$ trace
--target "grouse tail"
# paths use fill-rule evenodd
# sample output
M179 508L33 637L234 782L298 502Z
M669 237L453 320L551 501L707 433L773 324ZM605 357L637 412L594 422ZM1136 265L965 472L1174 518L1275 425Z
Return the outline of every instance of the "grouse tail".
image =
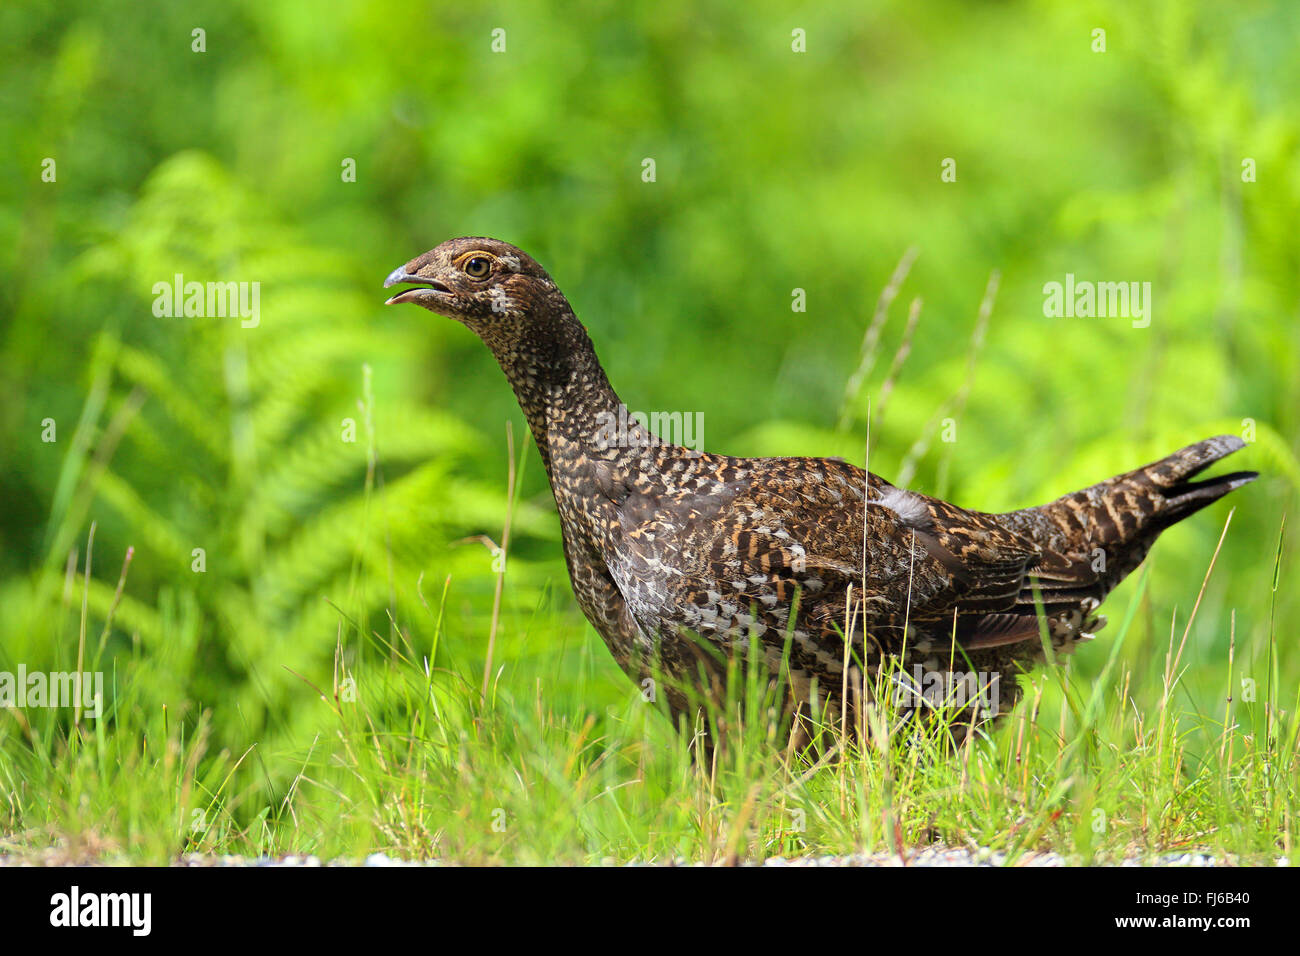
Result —
M1041 566L1032 573L1040 576L1046 586L1068 591L1082 588L1099 599L1141 563L1157 536L1167 528L1201 510L1233 490L1258 478L1258 472L1241 471L1196 481L1192 480L1214 463L1246 446L1236 436L1224 435L1197 442L1155 462L1065 496L1045 505L1016 513L1023 527L1044 550Z

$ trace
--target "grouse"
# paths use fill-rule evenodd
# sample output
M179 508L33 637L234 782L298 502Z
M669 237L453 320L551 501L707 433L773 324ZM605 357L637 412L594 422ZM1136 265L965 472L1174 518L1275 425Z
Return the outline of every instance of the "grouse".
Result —
M391 272L383 286L410 285L386 303L412 303L468 326L489 347L513 388L544 464L558 510L567 567L578 604L625 671L638 683L658 678L674 718L690 714L725 676L727 661L756 662L785 683L795 711L857 716L868 676L887 672L894 683L939 677L951 689L954 674L993 675L967 710L979 722L1010 710L1022 692L1016 676L1047 654L1069 653L1106 623L1097 610L1105 595L1139 565L1160 532L1258 476L1243 471L1194 482L1192 478L1245 443L1232 435L1208 438L1155 462L1040 506L1002 514L980 513L899 486L835 458L741 458L705 453L660 440L620 406L585 329L557 285L533 258L505 242L480 236L451 239ZM902 703L917 707L934 700L918 694ZM611 439L610 421L627 423Z

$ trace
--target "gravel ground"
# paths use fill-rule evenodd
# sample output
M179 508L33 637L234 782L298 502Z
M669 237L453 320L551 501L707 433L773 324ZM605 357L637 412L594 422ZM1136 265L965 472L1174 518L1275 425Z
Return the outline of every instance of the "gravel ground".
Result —
M904 862L895 854L886 853L790 858L774 857L763 861L761 866L782 867L888 867L907 866L930 867L991 867L1007 865L1007 853L983 848L977 850L932 846L910 852ZM376 867L449 865L442 861L411 861L394 858L375 852L362 860L341 859L324 862L316 856L252 857L187 854L174 863L180 867L293 867L356 866ZM1132 857L1119 862L1118 866L1200 867L1233 866L1238 864L1234 857L1219 858L1200 852L1171 852L1142 857ZM72 858L64 851L52 848L38 855L20 857L0 854L0 866L58 866L79 865L89 861L91 865L113 865L113 860L80 861ZM1059 867L1071 865L1068 859L1056 853L1024 853L1011 865L1037 867ZM680 859L671 865L684 866L703 865ZM1274 865L1289 866L1287 858L1279 858ZM616 860L603 861L604 865L616 865Z

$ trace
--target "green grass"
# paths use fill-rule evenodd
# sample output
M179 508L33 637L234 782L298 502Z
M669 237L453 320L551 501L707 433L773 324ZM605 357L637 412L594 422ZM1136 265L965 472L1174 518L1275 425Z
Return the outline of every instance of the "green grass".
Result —
M240 749L214 749L210 722L229 702L196 703L188 714L141 706L140 684L150 669L141 649L108 660L94 639L113 622L89 619L86 586L70 573L60 596L50 599L49 618L66 623L90 669L109 667L108 712L98 720L49 709L11 709L0 721L0 850L22 857L57 847L56 858L161 864L187 853L361 858L375 850L407 858L497 864L758 860L767 857L912 850L934 842L1009 851L1011 863L1027 851L1055 850L1088 864L1166 850L1202 849L1250 863L1291 856L1296 835L1297 700L1282 697L1273 629L1254 642L1235 640L1220 665L1221 695L1200 699L1183 685L1185 642L1194 622L1171 621L1166 644L1138 623L1150 604L1145 571L1110 629L1079 653L1105 660L1099 677L1081 681L1067 665L1032 674L1024 701L991 733L953 744L942 708L902 732L890 696L875 685L858 734L824 722L807 753L785 748L780 689L733 670L726 701L708 716L728 729L712 763L702 766L662 712L606 664L604 649L588 639L560 657L566 671L596 675L585 690L534 672L528 685L511 677L520 662L504 655L482 696L483 672L459 664L443 629L454 586L423 601L424 616L385 633L362 632L340 611L335 673L321 685L304 676L298 705L312 732L268 748L253 734ZM1269 674L1248 701L1240 695L1242 671ZM555 646L553 631L521 637ZM1282 581L1280 545L1271 586ZM1182 597L1199 605L1206 586Z

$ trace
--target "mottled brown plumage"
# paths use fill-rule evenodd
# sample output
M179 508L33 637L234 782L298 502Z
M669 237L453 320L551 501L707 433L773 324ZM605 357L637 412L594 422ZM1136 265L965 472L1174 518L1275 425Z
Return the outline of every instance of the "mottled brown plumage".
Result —
M1244 444L1231 436L1207 439L1152 464L1038 507L1004 514L979 513L901 488L838 459L789 458L746 459L703 453L661 442L632 420L625 440L610 443L608 425L621 406L600 365L588 335L557 286L531 257L499 240L471 237L450 240L393 272L384 285L414 284L387 302L412 302L466 324L490 347L516 393L546 468L559 513L567 565L578 603L624 669L638 682L663 673L674 714L690 712L689 687L707 691L728 657L757 655L775 675L787 653L792 698L805 708L815 697L835 714L864 683L859 666L874 675L887 657L900 664L891 680L957 671L999 676L981 716L1007 711L1020 694L1016 674L1044 656L1039 616L1056 652L1069 652L1105 623L1095 612L1105 595L1139 564L1161 531L1257 476L1247 471L1192 483L1191 477ZM853 634L847 656L843 633Z

